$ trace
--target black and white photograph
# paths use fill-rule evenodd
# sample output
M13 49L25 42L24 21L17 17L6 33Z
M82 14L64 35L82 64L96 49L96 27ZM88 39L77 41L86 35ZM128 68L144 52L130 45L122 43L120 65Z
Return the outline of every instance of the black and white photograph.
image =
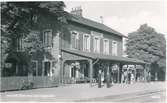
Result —
M167 0L108 0L104 1L100 0L93 1L83 0L43 1L25 1L5 0L0 2L0 10L1 14L0 21L0 45L0 102L83 102L98 102L121 103L166 103L166 51L167 25Z

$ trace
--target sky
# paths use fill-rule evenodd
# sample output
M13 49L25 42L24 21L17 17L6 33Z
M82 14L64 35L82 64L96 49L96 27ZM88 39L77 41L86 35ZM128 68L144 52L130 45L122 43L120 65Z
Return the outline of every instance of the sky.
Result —
M100 16L103 16L103 23L108 26L124 34L124 35L128 35L128 33L136 31L142 24L146 23L150 26L154 28L158 32L166 35L167 37L167 2L163 1L64 1L66 5L66 6L65 10L70 12L72 8L80 6L83 10L83 17L99 22L101 21Z

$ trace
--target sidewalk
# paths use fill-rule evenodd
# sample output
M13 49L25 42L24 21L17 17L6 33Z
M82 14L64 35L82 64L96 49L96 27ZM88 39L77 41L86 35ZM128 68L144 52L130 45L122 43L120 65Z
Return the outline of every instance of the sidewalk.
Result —
M66 86L59 87L55 88L43 88L30 90L18 91L9 92L1 93L2 101L42 101L40 102L45 101L65 101L74 101L87 99L94 98L109 96L122 95L120 94L134 93L148 91L164 90L166 86L165 87L165 82L154 82L150 83L144 83L126 84L116 84L114 85L110 88L106 88L106 84L103 88L98 88L97 85L91 88L89 84L77 84Z

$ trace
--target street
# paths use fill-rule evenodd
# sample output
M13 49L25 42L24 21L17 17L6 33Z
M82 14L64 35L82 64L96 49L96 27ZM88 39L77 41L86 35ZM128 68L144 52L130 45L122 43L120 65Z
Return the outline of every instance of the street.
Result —
M1 101L4 102L14 101L18 101L25 102L23 101L47 102L91 102L89 101L98 102L136 102L140 103L151 102L158 102L165 103L165 90L166 90L165 86L165 82L154 82L150 83L144 83L124 84L116 84L114 85L110 88L106 88L106 86L101 87L103 88L98 88L96 84L92 87L90 87L90 84L74 84L63 86L51 88L42 88L29 90L15 91L1 92Z
M114 96L110 96L95 98L84 100L80 100L77 102L84 102L88 101L97 102L134 102L132 103L136 102L140 103L153 102L158 103L156 102L160 103L158 102L163 103L165 103L165 91L161 90L163 91L146 92L142 93L139 93L135 94L137 93L127 94Z

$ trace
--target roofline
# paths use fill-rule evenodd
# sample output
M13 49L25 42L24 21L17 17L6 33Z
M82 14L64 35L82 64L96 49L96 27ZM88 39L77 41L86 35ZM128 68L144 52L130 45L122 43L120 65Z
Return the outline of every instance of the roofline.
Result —
M111 32L101 29L87 25L80 22L76 22L76 21L71 19L67 19L67 21L71 21L79 24L93 28L106 32L110 33L115 34L118 36L125 37L123 38L128 38L128 37L117 31L112 29L112 28L109 27L103 24L100 25L103 25L111 29L116 32L117 32L119 33L115 33ZM100 23L92 20L84 17L79 17L81 18L86 19L93 22L100 24ZM76 16L77 15L75 15L68 13L70 15L74 17ZM80 16L77 16L78 17Z
M129 37L125 35L124 36L121 32L120 34L122 35L118 35L115 33L106 31L106 30L99 29L91 26L87 25L77 22L76 22L72 20L68 20L82 25L89 27L100 30L101 31L102 31L112 34L122 37L127 38ZM103 25L104 25L104 24L103 23ZM106 26L106 25L105 24L105 26Z
M80 53L78 51L70 50L70 49L65 49L65 48L60 49L65 52L70 53L70 54L74 54L74 55L82 56L82 57L85 57L90 59L102 59L103 60L119 61L127 64L131 64L132 62L133 64L145 65L146 64L149 64L141 60L135 59L135 58L127 58L127 57L121 57L121 58L123 58L124 60L114 60L114 59L108 59L108 58L99 58L99 57L93 57L93 56L89 56L89 55L82 55L81 50ZM125 59L129 59L129 60L125 61ZM114 57L113 55L112 57ZM110 55L111 56L111 55ZM120 58L120 57L119 57ZM130 60L131 59L131 60ZM133 60L133 61L132 61Z

